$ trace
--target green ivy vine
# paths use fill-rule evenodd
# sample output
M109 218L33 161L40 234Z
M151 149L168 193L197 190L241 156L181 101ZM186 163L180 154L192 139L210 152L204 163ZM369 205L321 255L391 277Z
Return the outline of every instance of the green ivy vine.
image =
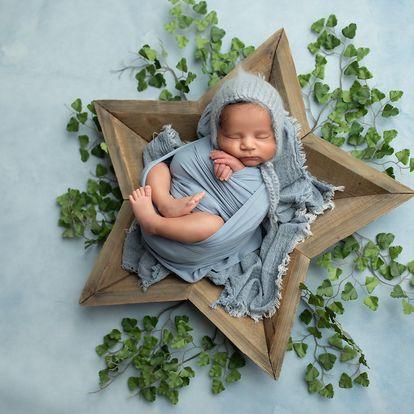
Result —
M404 248L393 244L395 237L393 233L378 233L373 241L358 233L354 233L314 259L317 265L326 270L327 275L314 292L304 283L300 284L303 309L298 318L306 328L306 334L296 338L290 337L287 349L303 359L310 354L314 357L304 368L304 380L309 393L330 399L335 395L334 382L328 380L336 363L341 373L337 382L340 388L369 387L368 365L363 352L337 319L345 312L345 303L359 299L368 310L377 311L380 297L373 293L381 289L389 289L389 297L400 300L403 314L413 314L414 260L402 265L397 259ZM373 77L371 71L360 62L370 52L369 48L355 46L351 41L356 36L357 24L351 23L336 33L337 17L332 14L311 24L311 32L317 35L316 40L308 44L308 49L315 57L315 68L308 73L298 75L309 115L314 124L310 130L340 148L346 143L353 148L350 153L357 158L382 166L392 163L403 170L414 171L414 162L409 149L396 150L393 146L398 133L395 129L379 131L378 117L389 118L400 114L396 104L403 95L403 91L391 90L387 94L376 87L370 88L367 81ZM208 366L212 394L218 394L225 390L225 385L238 381L242 378L239 369L245 365L244 357L225 336L221 343L215 342L218 331L211 337L205 335L197 346L190 333L193 329L186 315L171 316L173 311L184 302L165 308L158 316L145 315L141 321L125 317L121 323L124 339L119 329L113 329L94 350L104 360L105 368L99 371L99 392L107 387L130 366L138 372L127 381L130 390L150 403L162 395L173 404L178 404L180 388L188 386L196 371L188 363L193 359L199 367ZM85 238L85 248L104 242L110 232L122 203L122 197L92 101L85 108L78 97L71 105L66 131L77 137L81 162L94 161L95 175L87 180L85 191L70 188L56 199L60 209L59 226L64 227L63 238ZM242 60L255 50L255 46L247 46L237 37L232 38L229 51L222 51L222 40L226 33L218 24L217 12L208 10L206 1L184 0L169 0L171 20L164 24L164 29L175 38L177 46L182 50L192 43L194 60L201 65L201 72L208 75L207 88L211 87L234 68ZM186 100L192 83L198 75L189 70L186 58L182 57L172 67L168 62L168 54L160 40L158 48L145 44L136 52L138 61L117 71L132 70L135 74L137 92L141 92L150 87L160 89L158 100L175 101ZM327 56L339 55L339 86L333 89L324 81ZM167 311L171 312L169 318L159 327L160 316ZM394 170L391 165L383 171L395 179ZM375 161L392 155L396 158L379 163ZM351 266L350 274L343 275L345 264ZM311 103L319 108L317 116L312 113ZM185 358L187 351L193 351L191 357ZM349 89L344 88L345 82L351 82ZM174 354L182 351L181 360ZM189 42L192 34L195 42Z
M176 315L172 320L172 311L183 303L178 303L163 310L156 316L145 315L140 322L133 318L123 318L121 324L125 336L123 340L121 330L114 329L104 336L102 343L95 348L97 354L103 357L106 367L98 372L100 389L93 392L98 392L110 385L113 381L131 366L137 371L138 376L129 376L127 382L129 390L136 392L130 396L139 396L150 402L154 402L158 396L162 396L175 405L179 399L179 390L189 385L191 380L197 374L192 367L185 364L194 359L198 367L208 367L208 374L211 379L211 390L213 394L217 394L225 390L227 385L240 380L241 376L239 369L246 365L245 359L242 353L236 348L224 337L221 342L216 341L218 330L216 326L213 337L205 335L201 338L199 346L195 343L193 337L190 333L193 329L190 324L188 315ZM156 329L162 314L169 310L169 316L163 324ZM188 351L192 351L192 356L185 358ZM115 350L110 350L116 346L120 347Z

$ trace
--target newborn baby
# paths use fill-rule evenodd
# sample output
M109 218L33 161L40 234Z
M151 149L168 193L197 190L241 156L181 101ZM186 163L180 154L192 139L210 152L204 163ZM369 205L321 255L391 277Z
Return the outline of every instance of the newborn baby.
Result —
M145 233L164 237L186 243L195 243L206 239L219 230L229 217L223 217L214 213L214 206L207 202L205 189L200 188L200 192L192 195L174 199L170 191L175 182L171 172L180 173L180 151L172 157L170 166L164 162L159 162L150 169L146 179L146 185L133 191L129 198L136 219ZM268 110L263 106L250 102L235 102L225 106L220 114L217 141L220 150L212 149L210 155L211 161L214 165L214 178L223 182L224 186L229 186L233 174L237 175L239 171L246 171L245 179L256 180L258 185L262 182L258 165L273 158L276 152L276 139L272 125L272 119ZM242 200L234 200L235 208L239 208L246 200L250 194L246 193ZM229 191L228 196L236 194ZM244 190L238 186L237 191ZM154 204L160 214L155 211ZM203 204L204 198L207 204Z

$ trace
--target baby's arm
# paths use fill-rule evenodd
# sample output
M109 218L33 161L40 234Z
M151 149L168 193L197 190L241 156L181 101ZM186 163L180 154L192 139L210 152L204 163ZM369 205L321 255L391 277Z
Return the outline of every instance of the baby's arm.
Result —
M228 180L233 173L233 172L238 171L246 167L238 158L237 158L224 151L220 150L212 150L210 154L210 158L214 159L214 171L217 178L221 180Z

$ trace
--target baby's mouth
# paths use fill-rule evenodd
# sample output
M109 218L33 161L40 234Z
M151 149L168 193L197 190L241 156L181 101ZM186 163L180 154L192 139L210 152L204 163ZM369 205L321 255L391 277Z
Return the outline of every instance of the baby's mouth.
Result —
M241 157L242 160L253 160L251 161L259 160L259 157L252 156L249 156L245 157Z

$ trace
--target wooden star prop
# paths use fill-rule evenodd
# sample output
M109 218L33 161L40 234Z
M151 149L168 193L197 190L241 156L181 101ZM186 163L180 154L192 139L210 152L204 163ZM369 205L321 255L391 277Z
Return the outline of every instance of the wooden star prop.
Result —
M247 71L264 73L267 80L276 87L283 99L286 108L302 125L301 137L307 157L308 171L315 176L336 185L345 185L345 191L335 193L333 210L327 210L312 223L311 228L313 234L291 251L288 272L284 275L281 305L273 317L257 322L247 316L239 318L231 316L220 306L213 310L209 305L219 297L223 287L215 285L206 278L191 285L172 273L143 292L138 284L138 276L121 269L122 250L125 236L134 218L128 197L139 185L139 175L143 168L142 152L155 131L160 131L165 124L171 124L179 133L182 140L195 140L199 117L223 80L210 89L197 101L123 100L95 100L94 104L124 200L113 228L104 245L82 292L79 303L84 306L91 306L188 300L212 322L242 352L275 379L279 377L300 296L299 283L305 281L310 260L328 248L414 196L413 190L328 142L310 133L303 100L286 33L283 28L277 31L243 61L243 66ZM224 79L234 74L233 70Z

